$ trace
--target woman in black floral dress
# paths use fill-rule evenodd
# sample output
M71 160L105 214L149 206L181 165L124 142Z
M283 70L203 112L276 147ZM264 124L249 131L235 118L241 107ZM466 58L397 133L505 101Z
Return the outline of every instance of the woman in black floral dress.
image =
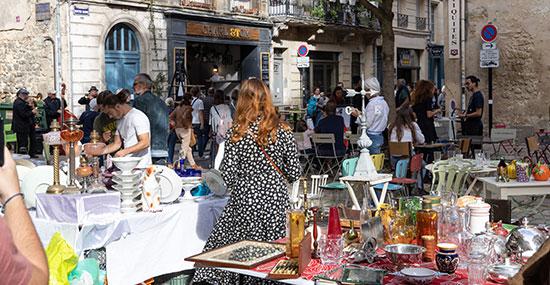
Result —
M233 128L228 132L228 138L225 144L225 151L220 170L231 193L229 201L214 228L205 246L205 251L243 240L270 241L280 239L286 235L286 212L289 207L288 183L296 181L301 176L301 169L297 154L296 146L292 131L286 124L280 121L271 100L271 95L267 86L260 80L252 79L242 82ZM197 268L193 283L203 282L209 284L261 284L261 280L250 278L221 270L206 268Z

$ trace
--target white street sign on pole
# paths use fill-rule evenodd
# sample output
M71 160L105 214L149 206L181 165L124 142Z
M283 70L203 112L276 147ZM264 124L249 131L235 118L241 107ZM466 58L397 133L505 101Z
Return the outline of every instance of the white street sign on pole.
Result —
M497 49L484 49L480 50L480 67L483 68L492 68L499 67L499 50Z
M296 59L297 67L300 68L309 68L310 64L310 58L306 56L302 57L297 57Z
M482 49L485 50L493 49L497 49L496 43L494 42L490 42L492 43L482 43Z

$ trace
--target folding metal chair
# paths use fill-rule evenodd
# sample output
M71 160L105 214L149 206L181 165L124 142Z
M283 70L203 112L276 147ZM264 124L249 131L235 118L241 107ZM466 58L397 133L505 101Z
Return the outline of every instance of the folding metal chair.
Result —
M298 150L298 157L300 160L301 164L302 164L303 174L307 176L309 173L312 167L313 159L313 153L307 153L305 149L303 150ZM296 141L300 141L301 142L305 140L305 133L301 133L295 132L293 134ZM302 159L306 162L302 163Z
M534 162L544 160L545 163L548 163L548 160L545 154L540 148L538 137L532 136L530 137L525 138L527 149L528 155L531 159Z
M341 164L345 156L345 155L338 156L336 152L335 143L335 138L334 134L313 134L311 138L313 142L315 150L316 157L321 167L320 172L323 173L330 172L335 179L340 172L341 168ZM332 148L332 154L319 154L319 145L323 145L330 144ZM334 172L335 167L337 171ZM332 161L332 166L330 165Z

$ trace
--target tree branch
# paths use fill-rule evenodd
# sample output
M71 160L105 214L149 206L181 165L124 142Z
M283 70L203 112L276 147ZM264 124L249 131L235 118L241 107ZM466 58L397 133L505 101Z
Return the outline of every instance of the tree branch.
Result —
M383 19L385 16L385 15L384 11L380 8L374 5L367 0L359 0L358 3L363 6L373 14L378 20L383 21Z

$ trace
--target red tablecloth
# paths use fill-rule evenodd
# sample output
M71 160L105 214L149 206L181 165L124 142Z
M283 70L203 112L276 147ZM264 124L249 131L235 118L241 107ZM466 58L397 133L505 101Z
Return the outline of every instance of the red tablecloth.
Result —
M309 265L300 277L308 280L312 280L317 275L332 269L336 267L336 265L322 265L319 259L312 259ZM435 279L431 284L454 285L460 285L458 284L466 285L468 284L466 271L459 269L455 274L446 276L441 276ZM394 267L389 259L383 258L371 264L364 263L359 265L361 265L373 268L384 269L390 272L394 272ZM265 274L269 273L279 260L286 258L283 257L261 265L251 270L258 272L265 273ZM388 274L384 278L384 284L404 284L404 281L394 275ZM435 263L427 263L420 264L417 266L437 270L435 267ZM498 284L486 281L486 285Z

